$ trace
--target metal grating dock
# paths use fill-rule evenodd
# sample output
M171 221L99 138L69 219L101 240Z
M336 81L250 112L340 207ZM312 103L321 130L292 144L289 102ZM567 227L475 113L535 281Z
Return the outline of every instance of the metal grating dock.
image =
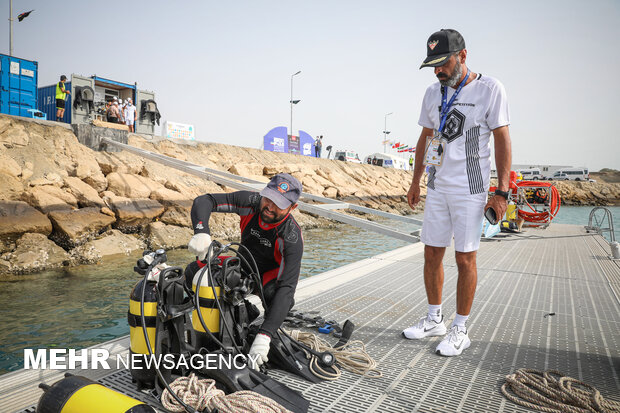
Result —
M313 385L282 372L273 372L274 377L299 390L311 401L311 412L526 412L530 411L504 399L499 390L505 376L518 368L555 369L593 385L607 398L620 401L620 304L617 297L620 290L620 264L608 259L608 246L599 235L586 234L581 227L555 224L546 230L529 229L526 233L482 243L478 257L478 287L469 325L472 346L459 357L445 358L433 354L439 338L412 341L403 339L399 333L426 313L426 299L422 276L423 260L421 244L413 245L327 272L303 281L298 290L296 308L302 310L320 310L323 317L342 321L350 318L357 326L352 339L361 339L378 362L384 377L380 379L363 378L347 372L337 381ZM445 258L444 311L449 323L454 316L457 272L453 251L448 251ZM117 371L100 380L111 388L133 390L128 371ZM21 408L37 402L40 392L21 385L21 393L28 393L29 400L14 390L12 396L25 398ZM12 388L7 378L29 373L17 372L0 377L0 391ZM13 411L3 408L3 396L0 411Z

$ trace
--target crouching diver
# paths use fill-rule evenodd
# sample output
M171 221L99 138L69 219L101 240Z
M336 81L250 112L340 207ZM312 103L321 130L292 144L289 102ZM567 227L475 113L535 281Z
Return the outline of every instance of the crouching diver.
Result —
M222 212L235 213L240 216L241 244L245 246L256 262L261 278L265 300L268 306L265 313L264 320L250 348L249 354L256 357L249 358L257 361L250 366L257 371L263 363L267 362L271 339L275 335L294 303L294 295L299 278L303 248L303 242L301 230L291 213L297 206L297 202L302 192L302 184L290 174L281 173L274 176L261 192L241 191L229 193L217 193L201 195L194 200L191 212L192 225L195 233L188 245L188 250L197 256L197 260L189 265L185 272L186 281L191 285L194 274L203 266L211 241L208 223L212 212ZM240 249L240 255L247 255L246 249ZM251 257L245 257L251 263Z

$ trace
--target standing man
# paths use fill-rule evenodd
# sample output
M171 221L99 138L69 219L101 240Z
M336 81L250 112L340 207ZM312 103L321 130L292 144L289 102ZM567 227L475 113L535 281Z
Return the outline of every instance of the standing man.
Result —
M137 114L136 107L132 103L131 98L127 98L123 114L125 121L125 123L128 127L130 133L134 133L134 125L137 119Z
M466 325L473 302L477 281L476 251L479 247L483 216L486 209L493 208L500 219L506 212L511 162L511 144L508 126L510 122L507 99L503 85L497 79L471 72L466 65L467 51L463 37L456 30L444 29L432 34L427 41L427 56L421 67L433 67L439 82L427 87L418 124L423 128L417 144L413 180L407 195L409 205L413 208L420 200L420 181L426 165L428 169L427 192L421 240L425 245L424 279L428 303L428 313L415 325L404 330L403 335L409 339L419 339L430 336L442 336L447 332L441 307L444 276L442 261L446 249L454 237L455 253L458 270L456 316L447 334L437 347L436 352L444 356L459 356L471 343ZM494 139L498 189L487 202L490 177L490 138L492 133Z
M114 100L108 111L107 117L107 121L113 123L118 123L118 118L119 120L120 113L117 100Z
M414 166L414 159L413 155L410 155L409 162L410 170L413 170Z
M56 109L57 107L56 120L61 122L64 115L66 103L66 95L69 94L70 96L70 91L65 89L66 76L61 74L60 80L56 86L56 96L55 94L56 102Z
M210 232L208 222L212 212L222 212L235 213L240 216L241 236L241 244L247 248L256 262L263 285L263 291L267 305L264 320L249 351L249 355L257 355L256 364L250 367L257 369L267 360L271 339L281 325L293 305L293 300L299 277L303 252L303 240L301 230L291 213L297 206L297 202L302 192L302 185L297 179L285 172L274 176L260 193L249 191L207 194L198 197L194 200L191 212L192 223L195 234L188 244L188 250L197 256L197 261L192 262L185 271L186 281L191 287L191 280L196 272L205 265L204 260L211 242ZM245 256L246 252L241 249L240 254ZM245 257L251 262L250 257Z

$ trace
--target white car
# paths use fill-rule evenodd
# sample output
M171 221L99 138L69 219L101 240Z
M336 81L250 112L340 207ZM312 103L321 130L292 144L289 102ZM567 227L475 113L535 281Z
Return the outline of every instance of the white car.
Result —
M563 173L557 172L552 176L547 179L550 180L559 180L557 181L566 180L570 180L570 179L566 173Z

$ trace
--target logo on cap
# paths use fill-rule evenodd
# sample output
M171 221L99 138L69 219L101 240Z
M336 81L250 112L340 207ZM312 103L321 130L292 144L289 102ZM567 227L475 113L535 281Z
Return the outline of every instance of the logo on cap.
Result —
M439 42L439 40L433 40L435 41L431 41L428 43L428 47L432 50L436 47Z
M288 183L284 182L283 182L278 185L278 191L282 193L284 193L288 191L289 187Z

